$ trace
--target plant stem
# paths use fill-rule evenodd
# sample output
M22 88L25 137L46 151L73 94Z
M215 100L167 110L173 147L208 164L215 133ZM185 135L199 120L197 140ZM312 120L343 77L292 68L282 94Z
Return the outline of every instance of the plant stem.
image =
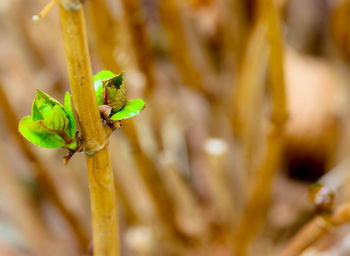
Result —
M98 109L97 101L94 90L91 66L88 49L84 19L83 10L77 7L78 10L68 10L60 3L60 17L65 51L72 93L82 132L82 136L84 141L84 150L86 157L90 189L93 230L93 246L94 256L115 256L119 255L118 229L117 220L117 209L115 193L114 180L111 164L103 127Z
M307 224L288 242L286 246L281 252L276 255L280 256L295 256L299 255L307 248L314 244L323 237L331 230L346 223L350 222L350 203L345 203L339 206L331 215L324 215L318 216L314 218Z
M144 74L147 81L147 88L145 92L146 96L150 95L155 87L155 81L153 65L154 61L152 55L151 48L148 37L147 33L147 29L144 16L142 12L141 3L139 0L122 0L123 5L125 12L125 17L127 21L129 30L131 35L131 38L137 61L140 71Z
M223 24L223 28L225 32L223 35L223 57L225 71L230 75L230 78L233 78L231 74L236 74L238 67L243 59L244 47L249 29L245 7L245 2L238 0L225 0L221 2L220 10L222 14Z
M0 99L1 97L0 105L5 119L5 123L9 131L17 143L19 148L28 161L32 163L34 167L34 177L40 187L51 202L58 210L66 220L72 230L78 241L81 249L85 248L88 243L88 239L82 227L76 217L66 206L63 202L55 184L50 175L48 170L44 167L45 165L36 155L30 147L28 143L23 137L17 133L19 120L6 95L2 88L2 86L0 83Z
M253 29L247 45L245 55L241 63L240 72L238 75L236 86L233 88L233 92L231 98L232 105L231 106L231 118L232 126L237 137L242 140L244 153L246 176L251 175L253 158L256 152L256 141L260 134L259 128L256 124L261 116L262 105L263 101L263 96L269 52L268 44L266 36L267 31L265 22L258 22Z
M257 176L253 190L242 216L238 230L235 248L237 256L246 256L249 244L255 237L259 229L268 205L270 192L273 179L278 169L284 142L284 127L287 119L286 102L284 74L284 70L282 37L279 20L279 12L274 0L260 0L261 18L267 21L268 26L267 37L269 41L270 50L269 69L269 81L272 104L271 124L270 131L267 138L265 156L259 168Z
M124 123L124 131L128 138L132 149L132 153L139 171L141 177L147 189L154 204L157 216L157 217L167 233L167 235L173 236L176 231L176 225L174 221L174 204L162 181L161 177L154 163L147 156L143 151L138 141L135 125L131 123L134 120L129 120Z
M95 37L97 51L102 62L105 68L112 71L117 74L121 73L122 69L115 59L114 52L118 43L117 40L116 35L120 26L119 21L116 21L109 10L106 4L105 0L95 0L93 1L89 1L88 5L90 10L91 16L91 21L93 25L93 30Z
M186 83L188 86L200 91L203 90L203 82L201 78L202 77L201 73L195 65L191 57L190 51L184 28L183 20L178 9L178 0L168 0L166 1L159 1L159 11L166 29L169 36L170 46L169 53L174 63L178 69L184 83Z

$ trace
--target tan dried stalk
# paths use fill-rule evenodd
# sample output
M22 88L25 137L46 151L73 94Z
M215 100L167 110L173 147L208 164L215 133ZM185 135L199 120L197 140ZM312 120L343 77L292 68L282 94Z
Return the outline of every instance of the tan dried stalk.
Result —
M270 91L272 102L272 110L270 128L266 143L265 157L258 169L257 177L251 194L248 200L240 222L236 237L235 249L237 256L242 256L247 255L248 248L250 243L254 238L259 230L268 204L272 182L280 164L280 160L284 139L284 128L287 117L284 72L283 51L282 38L279 15L279 11L274 0L262 0L259 2L262 19L266 21L268 26L267 37L270 45L269 76Z
M118 32L118 27L121 25L114 18L111 14L106 4L105 0L96 0L88 2L89 7L91 16L91 20L93 25L95 37L97 51L105 68L117 74L122 72L122 68L118 64L115 59L114 54L116 48L117 40L116 36Z
M176 229L176 226L174 216L174 206L170 196L165 188L154 162L150 159L147 156L143 151L138 141L138 135L134 124L131 124L132 120L125 122L125 128L124 130L129 140L132 150L132 154L138 169L141 177L147 189L154 204L157 216L168 235L173 235Z
M133 157L142 180L146 187L156 211L157 218L165 229L171 234L174 230L175 226L174 219L174 215L172 211L172 204L170 204L170 198L162 183L155 164L150 160L142 149L137 138L137 133L135 125L133 121L128 121L124 123L125 127L124 131L130 143L130 145L133 151ZM146 95L150 95L154 86L153 64L150 58L150 53L151 55L147 39L145 23L142 21L140 3L137 0L125 1L123 3L128 21L128 25L130 29L134 47L138 63L140 70L146 75L148 86ZM109 65L102 56L101 59L105 66ZM114 62L115 67L117 64L115 59L111 58L110 62ZM97 45L102 42L97 41ZM104 47L102 44L99 48ZM98 18L97 14L93 14ZM129 210L133 210L130 207Z
M59 7L63 39L72 93L82 132L82 136L84 141L84 151L86 158L90 190L93 228L93 246L94 256L119 256L118 226L117 221L117 209L115 193L114 178L106 139L98 108L97 100L95 94L90 59L88 49L83 11L80 4L73 1L63 1Z
M142 9L140 5L141 4L139 0L122 0L125 11L125 16L127 20L128 26L131 36L132 43L134 48L137 61L139 69L145 76L147 83L147 88L145 92L146 96L150 95L153 90L155 86L155 80L153 66L153 60L150 43L149 42L145 20L145 17L143 17Z
M337 227L350 222L350 203L345 203L336 209L333 214L329 215L324 215L318 216L314 218L299 231L287 244L281 252L276 255L280 256L295 256L299 255L307 248L314 244L327 234L332 230Z
M222 14L223 20L223 31L225 31L223 34L223 48L224 64L226 75L230 74L230 78L233 79L233 74L238 74L233 71L238 71L238 68L242 61L244 57L244 50L249 30L247 23L247 19L243 1L237 0L225 0L221 2L220 10Z
M269 50L267 39L267 28L265 22L261 22L256 24L253 30L247 46L238 77L236 86L233 89L232 97L231 116L232 125L237 135L241 140L243 146L246 172L246 176L250 175L252 171L252 159L255 152L256 154L256 142L258 135L260 132L256 122L259 120L259 113L261 116L261 109L265 80L267 64L268 64Z
M166 31L169 35L170 47L169 52L172 60L178 69L184 83L193 88L197 90L203 90L203 84L201 80L201 73L195 65L192 60L184 28L183 20L179 12L178 4L178 0L169 0L165 1L159 1L160 8L160 12Z

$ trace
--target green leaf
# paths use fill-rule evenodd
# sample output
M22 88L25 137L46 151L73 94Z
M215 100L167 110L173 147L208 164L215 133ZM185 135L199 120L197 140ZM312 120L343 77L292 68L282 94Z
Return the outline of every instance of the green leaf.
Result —
M103 80L116 76L113 72L106 70L102 70L104 71L101 71L94 76L93 79L96 95L98 101L98 105L103 105L102 92L103 94Z
M98 80L101 80L102 81L113 77L117 75L112 72L107 70L103 70L101 71L95 75L94 76L93 78L94 82Z
M124 108L114 114L108 119L116 121L130 118L137 115L141 112L145 105L145 102L141 99L134 99L127 102Z
M112 112L114 113L120 110L125 106L127 101L126 94L126 87L123 80L123 75L122 73L114 77L104 81L105 83L105 87L102 96L104 104L106 104L111 107L112 107Z
M21 119L19 126L19 132L28 140L32 143L38 146L48 148L59 148L65 146L66 144L62 137L46 128L44 126L41 121L33 121L32 116L25 116L25 117Z
M69 139L70 137L70 121L66 112L65 109L60 107L61 106L55 105L50 114L43 120L40 121L49 129L56 130L53 132L55 132L59 131L64 133Z
M64 100L64 107L68 115L69 122L70 126L70 137L71 139L75 138L76 134L76 123L73 111L72 104L72 98L68 91L66 92Z
M51 97L47 94L38 89L37 90L37 94L35 100L42 100L53 106L57 104L61 105L61 103L53 98Z
M75 141L70 144L65 146L68 148L74 151L77 150L78 146L79 146L77 142L78 141Z
M40 113L39 109L37 108L35 100L34 101L32 105L32 116L34 121L43 120L43 116Z
M43 120L44 119L49 115L51 114L53 108L57 105L63 109L63 105L43 92L39 90L37 90L37 94L32 106L32 111L33 121Z
M123 84L124 82L123 77L123 73L120 74L115 76L106 79L104 79L108 81L107 86L111 88L119 89Z

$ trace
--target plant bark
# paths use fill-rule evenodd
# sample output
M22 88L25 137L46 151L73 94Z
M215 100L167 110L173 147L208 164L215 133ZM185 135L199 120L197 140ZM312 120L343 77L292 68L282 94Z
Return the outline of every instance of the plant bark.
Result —
M103 126L101 121L94 89L91 66L88 49L83 11L80 7L78 10L67 9L60 3L60 16L62 32L69 76L73 97L81 128L87 165L90 190L92 215L93 229L93 256L114 256L119 255L119 250L117 218L117 209L113 174Z

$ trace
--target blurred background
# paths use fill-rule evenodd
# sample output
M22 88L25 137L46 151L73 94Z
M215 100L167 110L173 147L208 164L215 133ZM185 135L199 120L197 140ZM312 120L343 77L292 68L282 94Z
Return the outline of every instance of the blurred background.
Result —
M310 199L309 190L313 183L320 182L333 191L326 195L331 201L326 210L350 200L349 160L350 146L349 66L350 56L350 0L87 0L84 6L91 59L94 74L105 68L115 73L124 72L129 98L144 98L147 106L140 116L128 121L110 137L110 147L119 205L120 238L123 256L178 255L218 256L275 255L307 223L320 211ZM49 1L45 0L1 0L0 7L0 256L92 255L89 195L84 156L77 153L65 167L61 158L67 153L62 149L50 150L33 146L17 133L19 118L29 114L37 88L62 101L69 86L57 7L56 5L40 23L31 21ZM306 250L302 255L350 255L350 228L345 225L335 230Z

